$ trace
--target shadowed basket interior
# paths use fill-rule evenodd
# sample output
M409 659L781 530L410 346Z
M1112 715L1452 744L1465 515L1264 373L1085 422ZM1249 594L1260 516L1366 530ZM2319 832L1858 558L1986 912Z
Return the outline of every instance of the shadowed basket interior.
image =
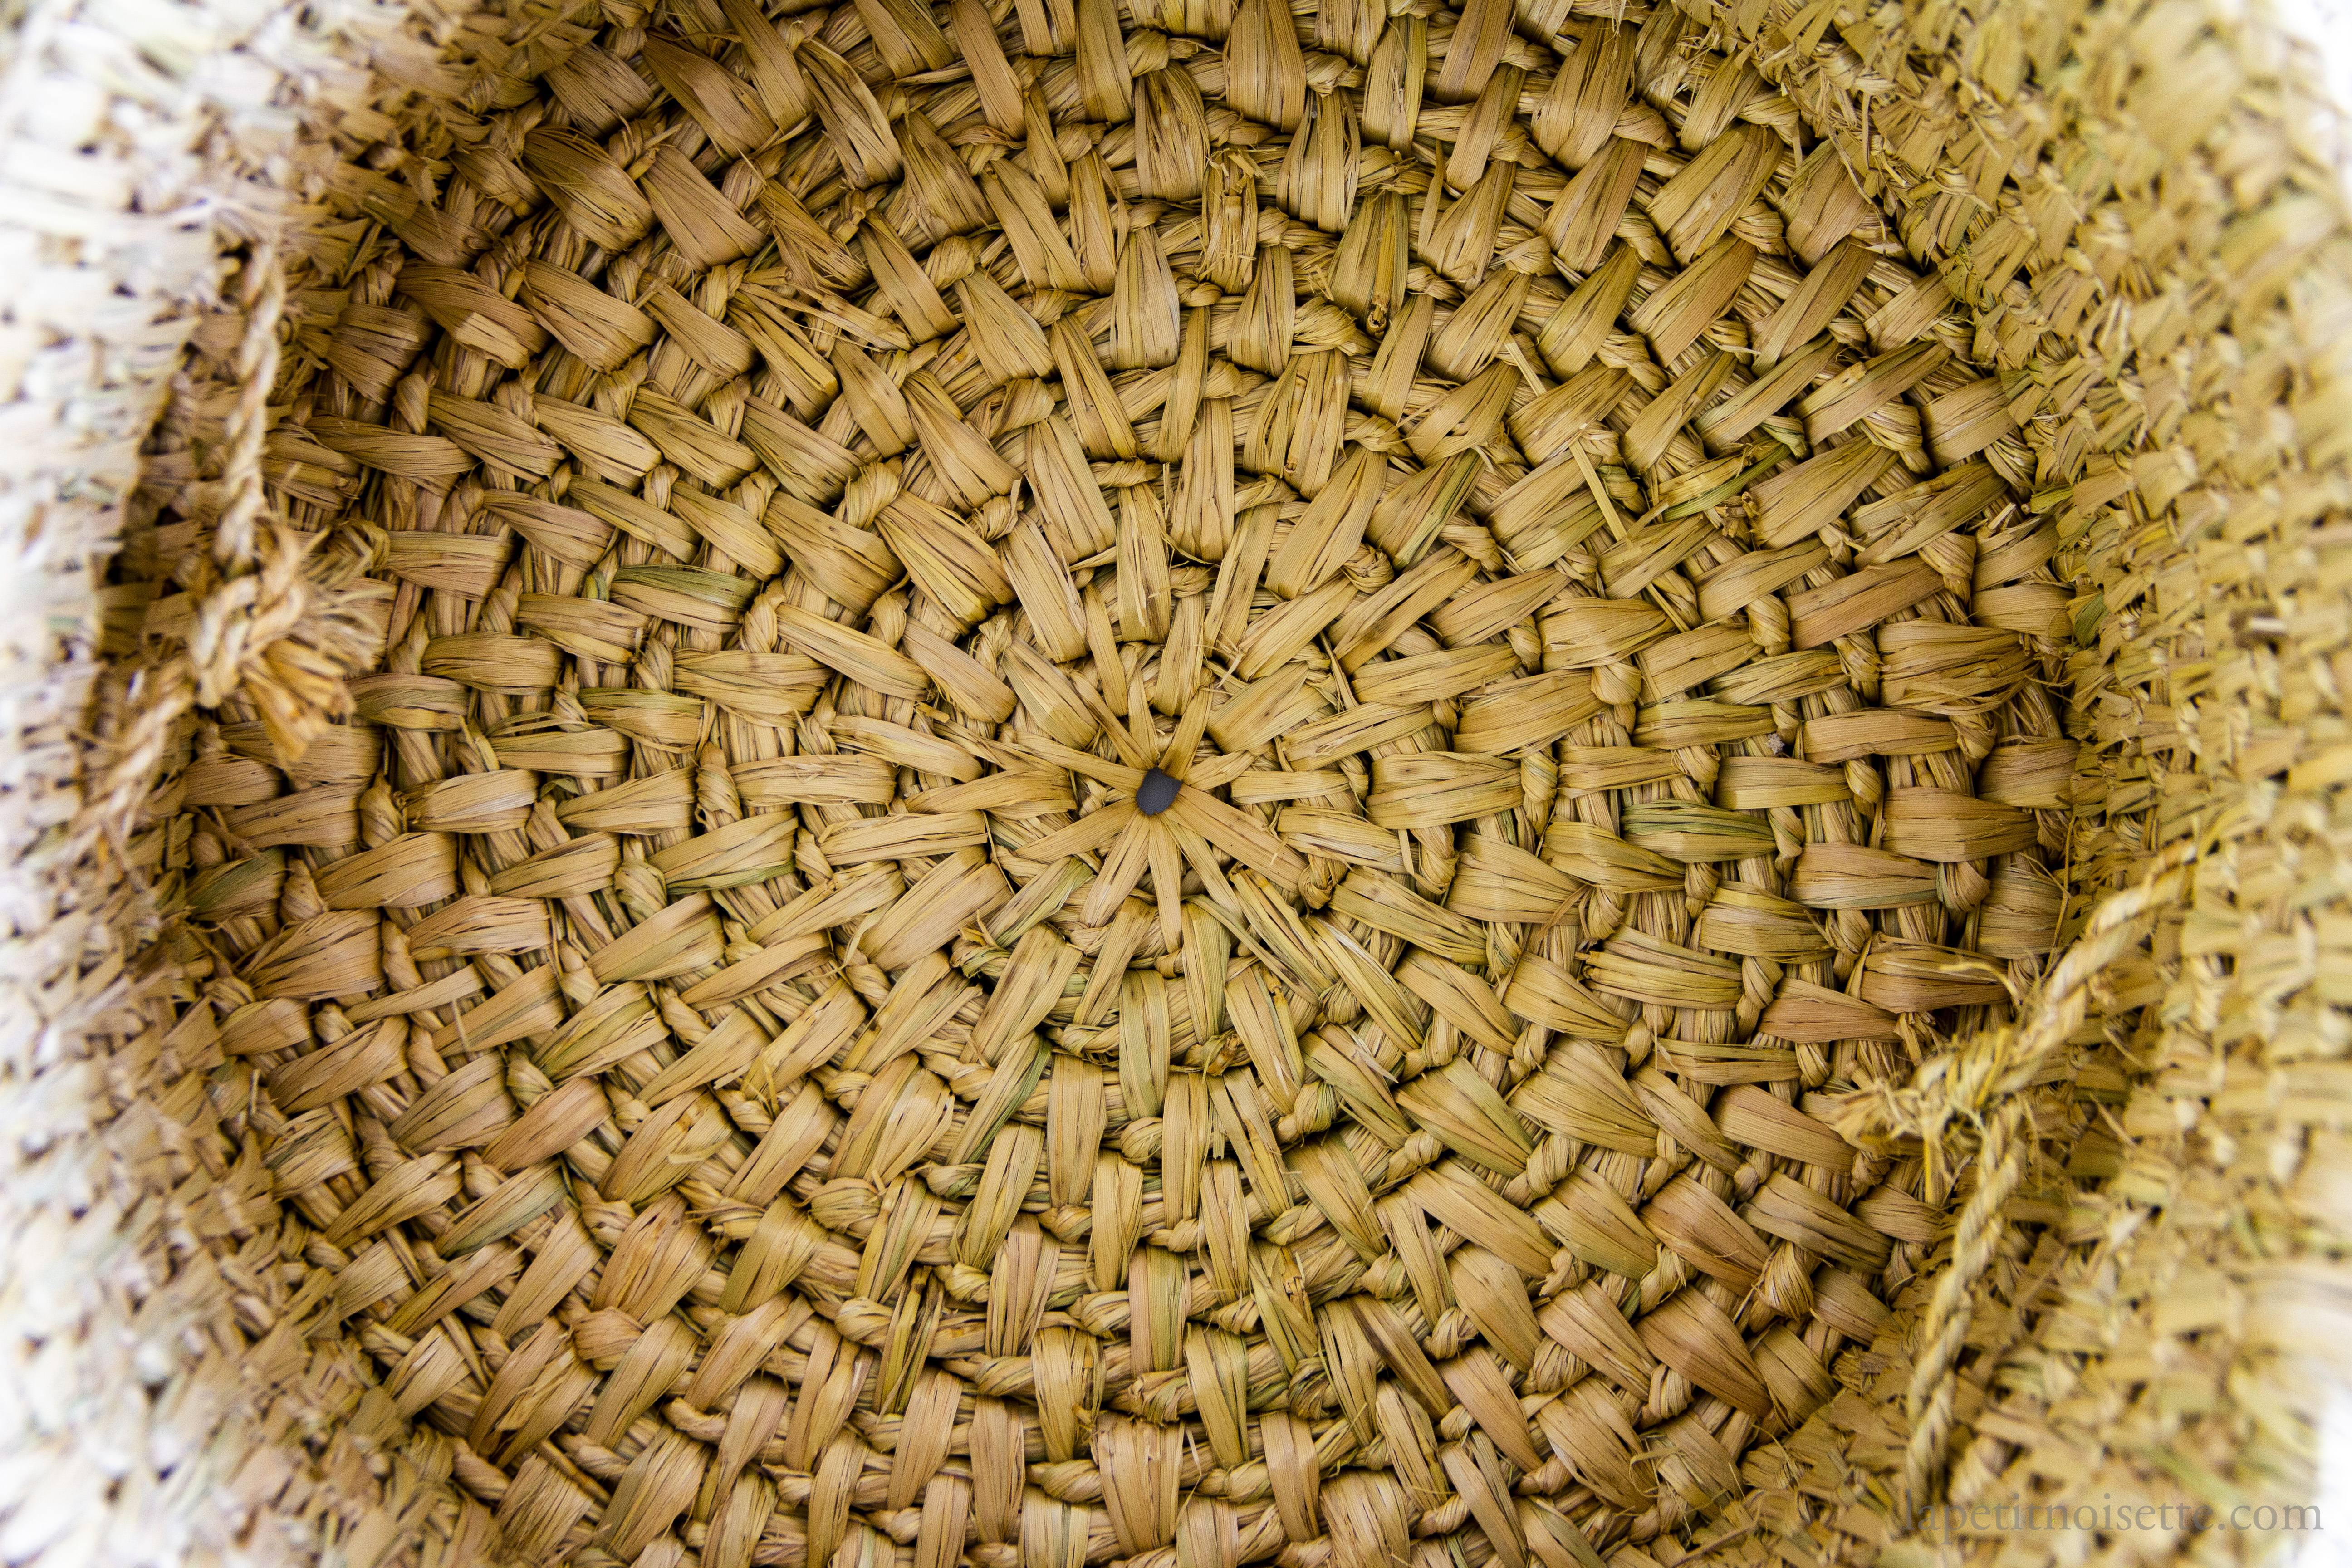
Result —
M2194 478L2130 454L2150 415L2037 346L2108 330L2105 301L2144 289L2129 251L2069 248L2098 179L2062 167L1953 290L1949 241L2011 170L1945 83L1911 79L1852 153L1811 113L1875 68L1829 49L1806 110L1676 6L1186 0L864 0L772 16L751 0L610 1L472 17L427 89L345 117L302 244L248 258L245 327L196 346L246 386L220 527L327 610L168 734L143 862L173 923L172 1060L204 1067L205 1166L246 1202L212 1238L259 1273L248 1329L360 1369L334 1420L406 1485L378 1552L430 1526L449 1552L524 1563L1339 1568L1765 1563L1787 1541L1874 1550L1898 1483L1934 1484L1953 1405L1925 1447L1878 1419L1978 1170L1857 1129L1849 1099L2000 1025L2044 976L2072 889L2111 882L2147 848L2073 823L2085 789L2125 816L2151 790L2064 691L2114 604L2076 592L2088 524ZM2059 1032L2095 1055L2038 1128L2063 1153L2126 1070L2076 999ZM134 533L121 581L169 575L200 526ZM167 582L145 625L199 645L222 634ZM2000 1241L2007 1282L2091 1232ZM2162 991L2144 954L2105 1001L2124 1010ZM1863 193L1909 159L1904 224ZM2008 1215L2056 1225L2067 1195L2032 1189ZM2009 13L1989 66L2016 80L2025 47ZM1181 782L1162 813L1135 804L1150 767ZM2094 1131L2074 1174L2111 1174L2116 1141ZM151 464L200 466L168 420ZM1828 19L1774 24L1801 58Z

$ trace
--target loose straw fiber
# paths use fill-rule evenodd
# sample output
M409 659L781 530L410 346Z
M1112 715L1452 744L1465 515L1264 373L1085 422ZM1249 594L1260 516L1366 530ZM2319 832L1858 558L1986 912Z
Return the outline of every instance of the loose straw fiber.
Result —
M227 1280L257 1399L238 1506L298 1515L321 1560L614 1564L1660 1565L1931 1556L1917 1506L1983 1497L2310 1498L2312 1401L2297 1359L2340 1335L2345 1157L2327 1123L2347 1037L2330 1005L2342 602L2344 232L2278 52L2195 11L1591 5L862 1L767 15L754 0L603 1L439 23L440 62L314 117L320 140L277 174L307 204L243 252L163 425L106 605L105 738L79 839L140 879L162 923L115 1050L160 1097L159 1191ZM2127 1549L2089 1531L2026 1542L2032 1562ZM1150 769L1181 783L1165 812L1138 802Z

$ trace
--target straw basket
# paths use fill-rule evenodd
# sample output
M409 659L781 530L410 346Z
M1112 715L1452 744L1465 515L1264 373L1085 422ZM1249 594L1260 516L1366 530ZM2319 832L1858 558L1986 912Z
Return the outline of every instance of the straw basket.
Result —
M9 1563L1235 1568L1538 1568L2252 1558L2306 1546L2309 1505L2342 1506L2352 1331L2352 868L2336 788L2352 776L2352 277L2333 118L2268 24L2196 4L1298 0L515 0L483 9L35 0L0 77L8 774L9 941L0 1025L0 1557Z

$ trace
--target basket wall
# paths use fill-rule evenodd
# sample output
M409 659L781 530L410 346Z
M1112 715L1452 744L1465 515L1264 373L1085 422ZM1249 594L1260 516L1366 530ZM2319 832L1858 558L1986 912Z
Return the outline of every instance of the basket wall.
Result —
M2336 562L2352 408L2341 347L2351 320L2331 120L2305 92L2295 51L2263 25L2186 6L1841 12L1826 6L1691 6L1692 21L1781 89L1948 290L1988 404L2007 411L2023 517L2051 529L2080 647L2065 664L2065 732L2084 742L2066 854L2082 946L2012 1027L2000 1008L1912 1088L1856 1098L1839 1122L1894 1160L1932 1145L1926 1195L1947 1217L1875 1338L1836 1361L1839 1393L1781 1441L1749 1450L1731 1489L1687 1472L1660 1528L1604 1553L1622 1568L1681 1562L1694 1542L1743 1563L1938 1552L1896 1518L1955 1458L1951 1498L2304 1501L2315 1495L2316 1367L2343 1353L2352 1152L2335 1131L2347 1040L2326 980L2337 897L2331 796L2344 743L2335 656L2347 640ZM323 1298L346 1254L310 1251L262 1159L247 1074L184 1020L205 990L202 946L159 931L137 888L174 868L173 816L139 805L189 762L188 712L244 690L237 714L299 734L334 704L332 674L383 603L283 548L260 440L302 353L305 285L360 235L366 192L318 160L359 153L436 97L478 109L509 22L440 23L441 64L393 44L386 17L256 18L195 47L160 16L137 69L92 63L85 33L29 30L8 88L21 142L43 82L141 79L153 117L198 128L163 155L119 148L58 201L33 261L81 289L41 296L16 392L35 462L6 479L27 569L11 582L82 631L64 650L22 638L12 657L60 672L10 715L34 762L16 845L37 890L19 910L8 1182L19 1251L82 1288L7 1287L24 1413L5 1546L14 1559L163 1561L189 1552L423 1563L504 1555L509 1479L400 1407L421 1366L405 1336L345 1326ZM238 169L315 205L239 205L215 315L205 230L123 221L117 168L152 213ZM1974 1543L1986 1559L2213 1549L2048 1531ZM1260 1512L1246 1541L1299 1563L1353 1560L1354 1536L1286 1545ZM84 552L128 520L131 547L92 598ZM222 48L261 68L241 98L193 61ZM162 411L142 489L128 500L131 446ZM331 69L369 58L380 94L363 102ZM1097 1526L1087 1556L1129 1557L1118 1531ZM1240 1550L1186 1532L1177 1561ZM100 742L83 757L60 725L80 713ZM128 279L137 318L100 314ZM1574 1553L1539 1530L1522 1550Z
M146 782L124 772L110 796L105 780L121 753L90 742L174 661L137 658L144 679L101 676L107 661L132 659L139 616L101 575L125 529L155 515L159 485L213 518L218 489L141 456L166 411L216 430L238 393L190 363L190 343L235 343L244 325L224 277L224 252L305 225L289 171L301 114L351 112L383 80L413 79L435 57L401 37L407 7L35 4L0 8L0 134L6 285L0 322L0 534L6 561L0 632L0 727L9 763L0 828L8 933L0 949L0 1553L12 1562L150 1563L320 1558L322 1542L393 1539L401 1525L347 1439L336 1457L289 1450L346 1418L357 1386L284 1337L261 1344L268 1316L213 1189L216 1173L188 1140L203 1078L156 1051L146 1023L173 986L142 879L124 868Z

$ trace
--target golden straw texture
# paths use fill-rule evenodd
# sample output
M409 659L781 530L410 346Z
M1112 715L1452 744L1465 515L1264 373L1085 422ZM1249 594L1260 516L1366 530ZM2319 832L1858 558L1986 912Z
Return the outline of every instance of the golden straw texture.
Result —
M2168 12L1865 17L1823 5L1409 5L868 0L771 15L751 0L475 16L418 91L342 115L289 257L257 245L232 280L243 315L194 361L234 390L206 430L163 424L149 462L188 481L118 564L124 654L92 822L157 780L129 855L168 921L138 1044L186 1076L173 1116L249 1330L355 1380L311 1453L390 1470L371 1549L553 1563L1382 1566L1864 1560L1950 1495L2193 1487L2149 1460L2085 1460L2065 1406L2118 1303L2117 1250L2168 1178L2076 1193L2122 1166L2102 1108L2117 1100L2164 1170L2294 1181L2299 1149L2187 1142L2196 1095L2250 1095L2221 1054L2287 1014L2294 979L2234 992L2221 929L2180 921L2279 808L2280 783L2215 796L2179 763L2324 791L2336 691L2315 660L2308 705L2240 732L2253 690L2290 690L2271 643L2342 635L2321 520L2341 500L2342 410L2298 345L2343 325L2342 233L2278 123L2263 49ZM2317 988L2281 1044L2331 1093L2319 925L2243 938ZM2223 662L2199 589L2260 579ZM2286 1307L2248 1353L2300 1354L2324 1309ZM2216 1283L2173 1335L2244 1321ZM1150 767L1181 781L1164 814L1135 804Z
M0 10L0 1557L63 1568L313 1560L329 1549L362 1562L449 1536L457 1504L404 1484L394 1499L348 1439L316 1464L289 1435L331 1429L374 1375L356 1349L271 1333L275 1235L258 1246L239 1194L258 1192L214 1162L201 1114L209 1067L158 1051L152 1024L170 1011L176 963L152 947L155 910L122 854L163 741L194 695L200 664L216 702L305 612L254 534L267 505L257 477L279 315L261 268L224 268L217 248L305 229L311 214L289 184L299 117L359 114L384 85L434 70L436 50L403 35L411 10L330 0L291 13L274 6L29 0ZM205 599L205 631L148 660L136 636L154 585L100 577L121 539L147 537L168 505L170 524L220 543L216 559L183 563L179 585ZM84 750L93 728L131 740L128 749ZM125 725L126 696L162 722Z

